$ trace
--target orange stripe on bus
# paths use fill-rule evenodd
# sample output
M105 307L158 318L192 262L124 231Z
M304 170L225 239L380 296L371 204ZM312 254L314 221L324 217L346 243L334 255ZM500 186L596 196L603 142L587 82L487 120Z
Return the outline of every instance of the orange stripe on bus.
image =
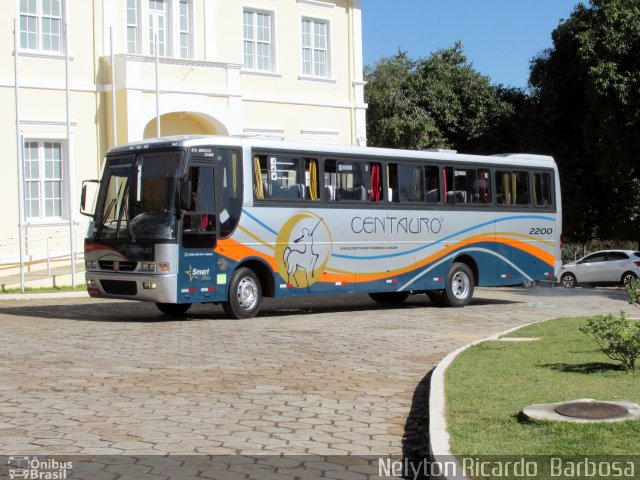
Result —
M224 239L219 241L215 251L220 254L225 256L235 261L240 261L249 257L258 257L266 261L275 272L277 269L274 257L252 248L232 239Z
M353 273L342 270L335 270L329 269L321 274L319 281L331 283L338 282L367 282L376 281L398 276L427 266L447 256L455 251L481 242L498 243L508 245L530 254L553 267L554 263L554 256L540 248L523 241L512 238L502 237L495 237L491 234L483 234L467 238L463 241L453 242L437 252L405 267L384 272L374 273ZM248 257L260 257L270 265L274 272L277 272L276 262L273 257L231 239L219 240L217 252L235 261L240 261Z

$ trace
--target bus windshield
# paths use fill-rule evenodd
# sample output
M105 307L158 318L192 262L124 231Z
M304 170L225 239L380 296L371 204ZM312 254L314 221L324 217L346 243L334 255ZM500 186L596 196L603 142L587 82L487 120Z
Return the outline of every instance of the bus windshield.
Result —
M155 240L167 240L171 241L176 239L177 205L177 189L184 153L180 151L157 153L133 154L108 158L101 184L95 215L95 240L124 240L132 242Z

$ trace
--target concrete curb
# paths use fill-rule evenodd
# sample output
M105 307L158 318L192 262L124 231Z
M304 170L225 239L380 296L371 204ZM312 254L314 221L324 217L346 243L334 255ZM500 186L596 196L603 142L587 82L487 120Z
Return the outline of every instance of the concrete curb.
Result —
M0 294L0 301L30 300L49 299L76 298L88 298L89 296L86 291L80 291L76 292L60 292L44 293L22 294Z
M451 451L450 436L448 432L446 417L445 376L447 368L451 365L457 356L472 346L488 341L495 341L503 336L528 326L549 320L545 319L515 327L505 331L486 338L472 342L450 353L437 365L432 374L430 387L429 410L429 448L430 460L435 463L443 465L455 462L455 476L447 476L443 474L437 478L444 480L463 479L469 478L463 472L462 468L457 459Z

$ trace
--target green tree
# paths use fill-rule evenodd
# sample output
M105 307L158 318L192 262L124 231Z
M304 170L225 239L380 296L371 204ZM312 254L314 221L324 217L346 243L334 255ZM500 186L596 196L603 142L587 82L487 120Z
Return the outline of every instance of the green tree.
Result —
M411 61L403 51L392 57L380 60L375 67L366 71L367 86L365 91L368 105L367 124L368 138L370 146L379 146L414 149L437 148L453 148L467 151L474 146L485 133L513 111L511 105L499 97L497 88L491 84L489 78L476 71L468 61L462 50L462 45L458 42L454 47L438 51L426 58Z
M434 120L418 105L416 99L412 95L415 72L415 62L409 59L405 52L399 52L395 56L381 59L373 69L366 68L365 75L367 83L365 94L368 105L367 120L367 133L369 146L422 149L444 146L446 143L437 130Z
M533 99L537 106L536 118L540 128L539 138L544 139L543 149L555 156L560 168L565 210L565 235L580 242L593 238L638 239L638 216L640 193L640 143L637 136L640 128L640 0L592 0L588 6L579 3L567 20L561 23L552 33L553 47L533 60L530 79Z

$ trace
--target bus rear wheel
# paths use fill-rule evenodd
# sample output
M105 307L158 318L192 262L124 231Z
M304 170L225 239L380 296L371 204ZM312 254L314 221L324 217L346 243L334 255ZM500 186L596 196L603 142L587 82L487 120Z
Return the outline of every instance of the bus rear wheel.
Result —
M171 316L181 316L185 314L192 304L190 303L177 304L165 303L156 303L157 308L166 315Z
M410 293L408 292L380 292L378 293L368 293L371 299L378 303L384 304L388 304L397 305L403 303L408 297Z
M229 318L242 319L252 318L258 313L262 299L262 291L260 282L257 276L250 268L238 268L232 275L229 285L229 300L221 305Z
M469 266L463 263L455 262L450 268L446 278L446 283L443 298L445 305L451 307L462 307L468 305L472 298L474 291L474 275Z

